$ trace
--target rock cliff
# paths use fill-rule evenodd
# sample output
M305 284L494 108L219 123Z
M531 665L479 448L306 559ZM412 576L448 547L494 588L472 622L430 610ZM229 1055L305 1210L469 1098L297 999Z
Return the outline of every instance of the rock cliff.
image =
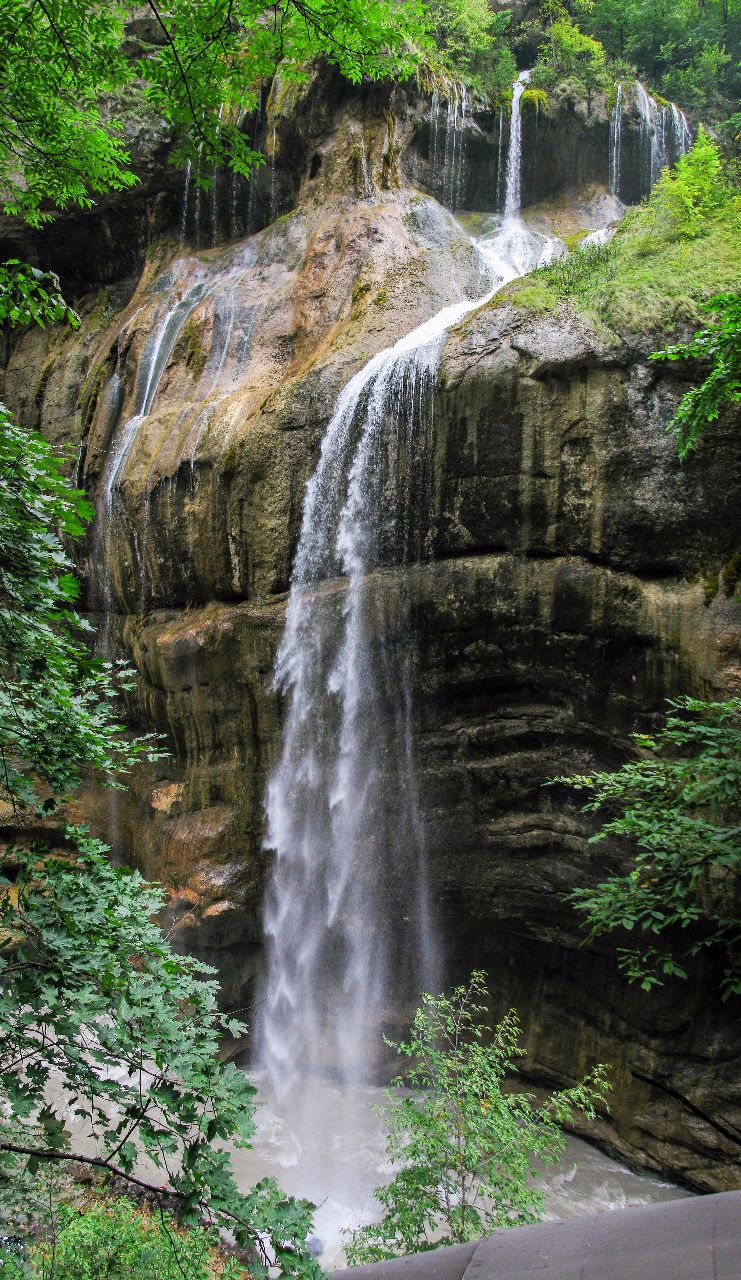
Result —
M722 421L683 466L663 428L682 388L673 369L649 364L642 342L594 332L571 312L536 317L503 296L465 320L446 342L434 409L427 562L378 574L380 597L404 574L414 602L420 683L415 741L437 912L454 977L488 964L497 1007L517 1004L527 1031L532 1078L565 1081L598 1059L614 1064L614 1104L595 1136L635 1162L715 1191L739 1185L741 1043L731 1015L716 1002L708 970L650 997L620 983L609 947L581 949L576 917L560 895L599 876L620 855L588 847L589 826L568 795L542 785L553 774L615 764L625 756L631 730L655 723L669 695L718 693L740 687L738 605L724 589L723 569L738 548L741 477L730 420ZM439 308L476 291L479 266L467 237L439 202L447 178L432 164L430 109L407 91L359 93L314 81L268 113L269 163L250 196L258 231L246 239L198 250L177 242L196 217L154 178L128 233L115 206L55 228L72 280L97 287L81 297L78 335L29 333L11 345L4 396L27 424L76 449L78 478L97 495L98 516L83 556L89 606L105 642L130 654L139 675L130 717L167 735L168 757L132 779L132 792L115 803L88 794L81 807L109 832L116 849L166 886L180 943L220 967L230 1004L247 1004L261 960L260 906L268 854L262 847L264 786L280 744L281 706L271 681L304 492L336 396L359 366ZM546 212L551 225L587 225L596 206L607 216L608 117L603 103L587 116L566 106L524 149L532 158L527 200L558 197ZM497 119L472 116L457 188L461 206L496 208ZM222 205L210 223L213 239L227 221Z

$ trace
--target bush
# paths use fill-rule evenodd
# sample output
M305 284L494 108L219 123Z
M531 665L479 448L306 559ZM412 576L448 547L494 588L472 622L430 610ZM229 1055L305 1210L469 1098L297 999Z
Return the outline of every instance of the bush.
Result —
M576 247L568 256L539 269L536 274L541 276L559 297L568 297L587 292L594 284L597 279L607 279L614 270L615 255L612 243L605 244L594 243Z
M14 1263L18 1275L26 1274L32 1280L216 1280L239 1280L248 1274L235 1259L226 1260L217 1253L217 1236L199 1226L183 1232L166 1213L154 1215L142 1210L125 1197L95 1203L83 1211L68 1205L59 1208L53 1230L47 1239L37 1242L26 1250L25 1261L17 1253ZM0 1273L5 1280L6 1268L4 1260Z
M428 0L428 19L435 43L442 53L446 67L462 83L483 97L494 97L511 85L517 74L517 67L505 37L510 21L509 11L496 14L488 7L487 0Z
M722 159L719 147L700 126L696 143L677 163L673 169L665 169L655 186L649 202L649 232L666 238L693 237L700 235L709 216L722 205L725 197Z
M679 456L683 459L694 448L707 429L718 417L723 404L738 403L741 399L741 294L721 294L709 300L703 309L717 318L715 323L696 332L690 343L675 344L664 350L652 354L651 359L675 361L698 359L710 362L710 370L707 377L697 386L692 388L683 396L673 417L666 429L675 435Z
M553 90L565 82L574 81L586 95L588 107L591 107L591 95L597 90L608 90L612 81L606 66L606 51L599 41L583 33L569 17L563 16L549 27L547 39L540 45L538 59L533 69L532 82L535 87Z
M350 1266L474 1239L495 1228L537 1222L543 1211L543 1194L537 1184L542 1164L554 1163L566 1145L560 1125L572 1120L575 1109L591 1117L609 1089L601 1066L574 1088L554 1093L538 1104L530 1094L508 1090L506 1080L516 1073L516 1061L525 1054L519 1045L520 1027L516 1012L511 1010L488 1038L485 1027L486 980L480 970L448 997L425 994L414 1017L409 1040L390 1046L410 1062L405 1078L395 1079L396 1092L387 1094L389 1105L385 1112L390 1121L387 1152L390 1163L402 1166L389 1184L374 1191L385 1212L381 1221L353 1231L346 1252ZM411 1092L399 1095L401 1085L407 1084Z
M592 795L582 811L614 814L591 839L592 844L614 835L630 841L631 865L626 874L612 876L595 887L575 890L569 895L575 907L584 914L590 939L622 929L634 932L636 944L619 949L619 964L625 975L648 990L670 976L687 978L680 961L711 948L721 956L725 968L720 988L724 997L741 994L739 880L741 873L739 818L741 811L741 698L712 703L684 697L671 702L666 726L657 733L633 735L640 755L614 772L554 779Z

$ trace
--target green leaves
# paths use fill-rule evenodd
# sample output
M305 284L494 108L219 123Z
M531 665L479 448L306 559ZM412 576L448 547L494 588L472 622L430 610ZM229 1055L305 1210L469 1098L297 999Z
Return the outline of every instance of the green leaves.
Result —
M85 767L99 770L110 784L140 756L156 754L153 735L126 742L113 709L113 699L129 675L125 667L114 667L92 656L81 634L87 629L71 606L80 592L61 536L78 537L93 510L82 494L71 488L63 474L62 462L38 435L15 426L6 407L0 404L0 798L18 809L36 809L41 803L40 785L46 793L45 802L64 799L73 792Z
M696 445L707 429L718 417L723 403L737 403L741 398L741 294L720 294L709 300L703 309L718 318L712 325L697 331L690 342L674 345L651 355L652 360L682 361L696 359L710 363L710 371L700 385L686 392L666 429L675 435L680 458L684 459Z
M697 138L692 148L682 156L674 167L665 169L655 185L648 205L649 231L661 237L694 238L705 230L708 220L717 209L727 202L731 193L725 189L722 159L718 146L700 125Z
M9 886L0 891L0 936L5 940L0 959L0 1163L24 1148L36 1168L69 1149L68 1110L96 1142L78 1155L106 1173L133 1174L143 1153L163 1172L164 1180L193 1222L206 1213L256 1254L252 1274L263 1276L276 1258L284 1275L314 1280L322 1274L304 1248L313 1206L286 1197L273 1182L262 1182L245 1195L238 1190L222 1142L248 1148L254 1131L254 1086L232 1065L219 1063L219 1045L228 1027L240 1035L244 1025L219 1013L216 982L204 976L204 967L190 957L174 956L153 918L163 904L163 893L134 873L109 865L103 847L80 829L68 830L68 856L52 855L42 844L8 849L1 863ZM53 1081L64 1083L64 1092L48 1092Z
M711 948L723 957L722 995L741 994L739 884L741 876L741 698L717 703L686 697L670 702L672 710L663 729L655 735L634 735L641 755L613 773L599 773L593 778L563 778L555 780L593 792L584 812L608 811L614 814L591 839L594 843L614 835L630 841L632 866L626 874L611 876L593 888L575 890L570 896L575 907L584 914L590 938L624 929L640 934L639 944L619 950L620 966L627 978L648 990L670 976L685 978L686 970L678 957L691 957ZM654 939L668 932L669 939L661 949L654 944Z
M374 1191L385 1211L382 1220L353 1232L345 1252L351 1265L475 1239L495 1228L538 1222L544 1199L537 1185L541 1164L554 1162L566 1144L559 1125L569 1122L577 1109L592 1117L609 1089L602 1066L578 1085L536 1103L532 1096L506 1087L525 1051L520 1047L520 1024L513 1010L488 1034L485 1021L487 993L485 975L477 970L466 985L455 988L450 997L425 994L413 1020L409 1040L391 1046L410 1064L395 1082L396 1092L389 1092L387 1155L391 1163L401 1166L389 1184ZM398 1094L403 1085L410 1092Z
M47 324L66 323L76 329L79 325L79 317L67 304L61 295L58 277L51 272L43 272L12 258L0 266L0 327L7 322L13 327L37 323L43 329Z
M422 0L228 0L172 0L166 7L148 0L153 37L125 50L125 25L140 9L132 3L110 4L102 0L6 0L0 11L0 38L4 57L0 80L0 178L4 210L39 227L51 217L50 207L92 206L94 193L122 189L136 182L122 134L123 123L112 117L111 103L118 103L123 117L132 87L154 123L165 122L175 143L173 160L180 164L201 154L203 178L214 165L227 164L245 176L259 158L236 120L257 107L263 82L270 81L279 64L283 78L304 77L308 62L322 55L352 81L411 75L429 44Z

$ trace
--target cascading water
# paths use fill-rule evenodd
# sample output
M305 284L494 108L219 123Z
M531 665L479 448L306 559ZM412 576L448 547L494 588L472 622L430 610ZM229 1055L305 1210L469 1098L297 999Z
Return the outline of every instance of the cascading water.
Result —
M464 193L463 187L465 152L465 127L470 105L467 89L463 86L451 85L444 109L437 93L433 93L431 110L432 138L430 152L435 179L439 176L442 203L452 210L460 208Z
M519 75L513 87L510 120L510 135L506 169L506 179L504 209L505 217L515 214L519 211L521 204L522 138L521 98L530 78L530 70L524 70Z
M504 127L504 108L503 103L500 103L499 111L498 128L497 167L495 206L497 209L501 209L502 164Z
M324 438L318 467L307 488L283 636L276 663L275 682L287 697L282 752L268 784L266 846L273 851L272 876L265 908L267 970L259 1036L259 1061L279 1097L304 1073L326 1066L345 1081L369 1074L382 1023L393 1013L390 991L400 1002L435 983L436 940L428 910L422 825L417 807L412 730L415 672L413 574L387 571L423 559L428 505L432 399L444 335L451 326L543 256L544 240L515 224L522 136L517 126L511 130L505 225L478 245L490 286L484 296L449 306L360 369L341 394Z
M620 174L623 100L622 83L617 82L616 99L611 118L609 140L610 147L609 166L609 191L620 200Z
M116 497L125 468L140 428L152 408L161 379L177 340L188 318L203 295L206 286L205 273L198 271L178 300L165 306L160 314L158 322L144 350L138 366L134 413L116 433L108 451L99 489L95 537L97 548L95 559L100 575L98 582L98 604L107 615L111 613L114 602L113 581L111 572L113 531L116 512ZM171 287L174 282L166 277L162 287Z
M675 160L688 151L692 144L691 132L685 114L674 102L670 104L672 120L672 137Z

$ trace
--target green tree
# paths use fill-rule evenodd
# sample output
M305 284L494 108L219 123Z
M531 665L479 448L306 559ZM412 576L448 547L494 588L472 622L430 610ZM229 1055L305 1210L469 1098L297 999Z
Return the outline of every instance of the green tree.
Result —
M432 37L441 54L444 64L457 79L482 97L493 97L510 87L517 74L516 62L506 41L511 16L508 11L494 13L485 0L428 0L428 20Z
M677 344L652 354L651 359L674 361L698 360L710 363L710 371L700 384L685 392L667 428L675 435L680 458L684 459L696 445L707 429L718 418L722 405L740 402L741 398L741 294L721 294L711 299L703 308L717 319L714 323L697 331L689 342Z
M633 735L640 755L614 772L555 779L592 796L582 811L614 813L591 839L594 844L614 836L629 841L630 869L591 888L576 889L570 896L574 905L585 917L590 939L624 929L639 935L635 946L618 948L620 967L630 981L638 981L646 991L668 976L687 977L681 960L712 948L723 956L722 995L741 994L741 826L741 698L713 703L685 697L669 702L672 711L659 733Z
M381 1221L352 1232L346 1250L350 1266L474 1239L495 1228L538 1222L543 1210L543 1194L537 1184L543 1163L554 1163L566 1145L561 1125L571 1122L577 1109L591 1118L609 1090L600 1065L585 1080L538 1103L528 1093L511 1091L506 1084L517 1072L517 1060L523 1056L517 1014L512 1010L487 1038L485 1023L487 990L484 972L475 971L466 985L455 988L449 997L425 994L413 1018L409 1040L390 1045L409 1062L402 1076L396 1079L384 1113L388 1120L387 1158L399 1168L390 1183L374 1191L385 1212Z
M642 77L687 108L712 113L715 119L732 110L737 94L738 59L737 52L741 27L741 5L738 0L595 0L581 9L581 20L584 27L604 44L610 57L632 64Z
M152 36L132 54L124 39L126 22L143 8L127 0L117 5L101 0L5 0L0 10L0 41L4 53L0 73L0 185L5 213L17 214L38 225L50 216L49 206L91 205L93 192L121 189L136 181L110 102L135 85L152 111L167 123L175 139L173 161L181 163L202 154L210 163L201 167L204 186L210 166L227 163L246 176L257 157L248 138L237 126L237 113L256 109L262 83L270 80L280 62L283 78L302 77L310 60L322 55L353 81L411 74L430 45L423 0L195 0L169 0L165 6L150 0L143 6L151 18Z
M648 207L650 229L660 237L694 237L702 233L710 216L727 201L728 197L723 176L723 162L719 147L700 125L696 142L673 168L665 168L652 191Z
M532 78L533 85L548 89L554 89L568 81L573 81L585 89L590 110L592 94L599 89L607 89L611 83L606 64L606 51L599 41L583 33L567 15L555 20L547 30L546 40L540 46Z

